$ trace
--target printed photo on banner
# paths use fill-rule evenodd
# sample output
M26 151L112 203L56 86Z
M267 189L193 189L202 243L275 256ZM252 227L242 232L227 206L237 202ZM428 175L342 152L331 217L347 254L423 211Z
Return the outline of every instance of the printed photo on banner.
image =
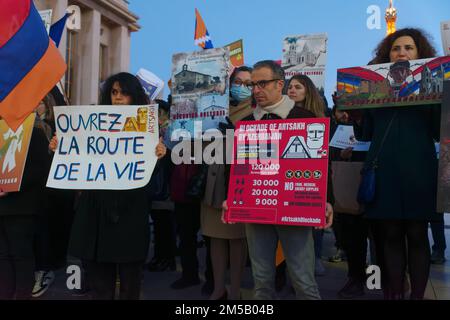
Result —
M62 189L98 189L123 190L139 188L144 186L149 182L157 160L155 150L159 140L158 135L158 105L147 105L145 106L75 106L55 108L55 122L58 141L58 146L52 164L47 183L47 187Z
M296 35L286 37L283 41L283 52L282 67L285 69L286 79L289 79L293 76L299 74L309 76L321 94L324 94L325 78L325 70L327 58L327 34L317 34L315 35Z
M450 81L444 81L444 93L441 111L441 130L440 137L439 160L438 183L438 191L437 208L438 212L450 212Z
M337 76L337 92L336 99L337 107L343 110L352 109L418 105L431 104L438 104L442 102L443 86L443 81L450 79L450 57L445 57L405 61L375 65L338 69Z
M450 19L449 21L441 22L441 33L443 48L444 53L446 56L450 56Z
M51 25L52 17L52 9L47 9L49 10L45 10L39 11L39 13L47 31L47 34L49 34Z
M350 147L355 151L368 151L370 146L370 142L364 142L356 140L354 133L353 126L349 125L339 125L336 130L334 135L331 140L329 146L341 149L346 149Z
M327 194L328 158L329 118L313 118L307 119L238 122L236 126L233 154L234 161L231 166L227 203L229 209L226 214L226 220L231 222L290 225L321 226L325 225L325 218Z
M228 116L229 98L229 70L230 66L229 55L229 50L222 48L218 48L189 53L181 53L173 55L172 76L172 91L171 122L170 129L173 134L174 131L188 133L194 139L194 122L201 122L201 131L195 130L195 138L200 138L201 133L209 129L218 128L220 122L225 122L225 117Z
M4 120L0 120L0 192L15 192L20 191L20 188L25 165L34 125L35 119L35 113L31 113L26 119L18 128L15 132L10 128L8 126Z

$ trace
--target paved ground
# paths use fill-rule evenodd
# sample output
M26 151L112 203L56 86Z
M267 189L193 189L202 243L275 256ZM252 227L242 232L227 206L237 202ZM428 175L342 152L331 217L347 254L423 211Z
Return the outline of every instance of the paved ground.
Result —
M178 261L177 271L171 272L161 272L155 273L145 272L144 285L142 295L142 299L156 300L203 300L208 298L201 295L201 284L197 286L181 290L174 290L170 289L169 285L180 277L180 266ZM337 299L336 293L344 284L346 280L346 262L332 263L323 260L326 267L326 275L321 277L317 277L317 281L319 285L321 294L323 299ZM448 261L443 265L432 265L431 270L430 278L426 292L426 299L437 300L450 300L450 262ZM67 289L66 284L67 277L64 270L57 271L57 276L54 284L45 295L40 298L47 300L57 300L89 299L89 295L81 296L77 296ZM251 299L253 285L251 271L247 266L242 285L242 295L243 299ZM331 256L334 252L333 244L335 239L331 232L326 232L324 238L323 257ZM360 298L366 300L371 300L382 299L382 294L380 290L366 290L366 295ZM295 297L287 285L284 290L279 293L278 298L285 300L294 299ZM450 247L450 215L446 214L446 236L448 247ZM204 261L205 249L201 248L199 251L201 270L204 270ZM447 258L450 259L450 249L447 249L446 254Z

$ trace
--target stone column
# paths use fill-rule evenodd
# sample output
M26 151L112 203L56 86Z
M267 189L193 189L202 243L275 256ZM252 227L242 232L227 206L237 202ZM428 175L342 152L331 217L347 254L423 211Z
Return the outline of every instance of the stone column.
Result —
M109 46L111 51L111 75L119 72L129 72L129 64L130 38L130 34L126 26L118 26L111 30L111 34Z

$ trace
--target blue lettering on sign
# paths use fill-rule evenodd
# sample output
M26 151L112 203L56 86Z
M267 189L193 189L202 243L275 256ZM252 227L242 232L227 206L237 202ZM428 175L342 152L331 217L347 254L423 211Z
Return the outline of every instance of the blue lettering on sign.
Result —
M107 113L100 113L98 114L99 120L99 130L102 131L107 131L107 130L104 126L103 128L103 124L105 124L108 122L104 119L107 115Z
M125 172L129 169L130 165L132 165L132 163L128 163L122 171L121 172L117 164L118 163L114 163L115 168L117 175L118 179L121 179ZM130 169L129 172L131 171Z
M68 153L64 151L63 152L64 138L65 137L61 137L61 139L58 146L58 154L62 155L66 155Z
M65 114L61 114L57 116L56 123L58 127L61 132L65 133L68 131L69 127L69 121L70 123L69 117ZM64 121L66 122L63 122Z
M75 137L72 137L72 139L71 144L69 149L68 154L71 154L72 149L75 149L77 155L81 154L80 153L77 141Z
M103 181L106 181L106 173L105 166L104 164L100 164L100 165L96 171L95 178L93 172L93 164L89 162L88 167L86 181L90 182L97 181L101 175L103 179Z
M120 117L121 119L121 114L109 114L109 117L113 118L113 120L111 120L109 130L111 132L118 132L121 130L122 126L122 122L119 122ZM115 128L116 124L118 128Z
M140 165L142 165L146 162L144 161L138 161L140 162L136 162L134 166L133 179L134 181L141 180L145 177L138 177L137 174L142 173L146 172L145 171L144 169L138 169L139 164Z
M106 181L106 172L104 164L101 164L98 170L97 175L95 179L97 181L99 179L100 175L103 176L103 181Z
M140 147L143 147L143 144L137 142L139 141L136 140L140 139L138 140L142 140L145 138L141 136L142 137L135 137L134 139L133 150L134 154L143 154L143 151L140 151L136 150Z
M66 177L67 173L67 166L64 164L58 164L55 171L54 176L54 180L62 180ZM60 174L60 167L62 171Z
M95 137L91 136L89 136L87 140L87 154L91 154L91 150L93 155L94 154L96 154L96 150L94 146L93 145L95 141Z
M72 163L70 164L68 180L71 181L77 181L78 179L74 177L72 177L72 174L75 173L79 172L78 168L76 167L79 167L80 163Z

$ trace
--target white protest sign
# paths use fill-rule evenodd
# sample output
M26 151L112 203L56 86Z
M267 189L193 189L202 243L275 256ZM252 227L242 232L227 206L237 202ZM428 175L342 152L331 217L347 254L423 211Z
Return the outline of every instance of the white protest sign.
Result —
M144 186L149 182L157 160L155 151L159 138L157 105L148 105L146 106L71 106L55 108L55 121L58 140L58 146L52 164L47 183L48 187L63 189L95 189L122 190L139 188Z
M345 149L350 147L353 148L353 151L368 151L370 146L370 142L366 142L356 141L354 133L353 126L345 125L339 125L329 145L329 146L341 149Z

